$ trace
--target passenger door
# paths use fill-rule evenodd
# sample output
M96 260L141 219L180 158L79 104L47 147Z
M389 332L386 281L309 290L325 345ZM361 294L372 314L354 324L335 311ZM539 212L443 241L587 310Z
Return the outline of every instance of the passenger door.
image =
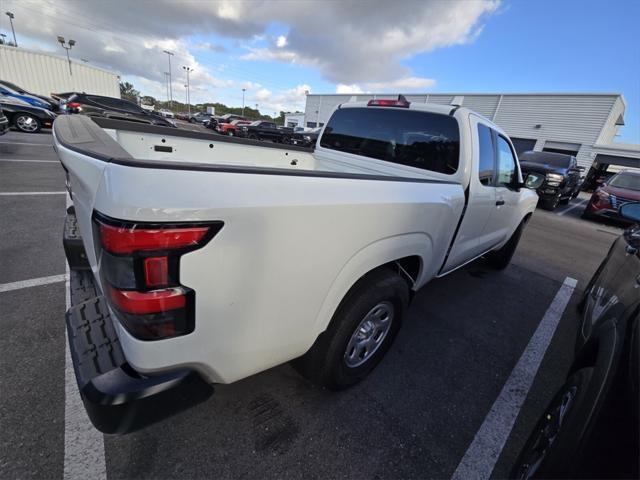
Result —
M494 131L497 163L496 192L495 209L487 226L491 231L488 233L496 238L498 244L507 240L515 230L520 219L516 217L520 214L518 206L520 198L519 192L513 188L514 182L520 180L520 174L516 159L516 155L507 139Z
M443 274L458 267L482 254L498 243L497 233L487 227L496 209L496 160L493 131L476 117L471 115L471 128L474 148L470 184L467 192L468 200L463 220L460 226L453 245L442 271Z

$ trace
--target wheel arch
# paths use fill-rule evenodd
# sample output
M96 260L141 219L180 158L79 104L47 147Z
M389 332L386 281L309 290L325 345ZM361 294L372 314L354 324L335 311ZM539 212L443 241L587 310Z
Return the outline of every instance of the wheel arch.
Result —
M333 316L342 302L356 284L375 271L387 268L398 272L407 283L411 291L422 285L429 258L433 257L433 245L432 240L426 233L409 233L378 240L364 247L350 258L339 272L329 288L314 323L314 335L317 336L327 328Z

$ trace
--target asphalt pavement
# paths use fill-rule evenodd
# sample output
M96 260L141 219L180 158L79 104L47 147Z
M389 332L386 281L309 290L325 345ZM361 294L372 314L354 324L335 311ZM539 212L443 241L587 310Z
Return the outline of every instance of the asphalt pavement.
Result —
M211 400L163 422L127 436L104 436L104 457L107 478L293 478L450 478L486 420L502 389L567 276L578 283L556 329L534 381L496 463L492 477L504 478L536 419L564 379L571 360L579 318L575 306L586 283L622 229L579 219L583 196L552 213L538 209L526 229L512 264L503 272L494 272L480 260L426 286L417 293L404 326L386 358L367 380L349 390L335 394L308 384L287 363L230 385L218 386ZM60 236L65 212L64 173L51 146L50 133L30 135L12 132L0 137L0 322L4 332L0 339L0 478L62 478L65 465L73 461L64 445L75 437L64 417L70 404L65 387L65 289L62 281L35 286L19 282L65 274L65 260ZM84 445L75 445L74 450L82 452Z

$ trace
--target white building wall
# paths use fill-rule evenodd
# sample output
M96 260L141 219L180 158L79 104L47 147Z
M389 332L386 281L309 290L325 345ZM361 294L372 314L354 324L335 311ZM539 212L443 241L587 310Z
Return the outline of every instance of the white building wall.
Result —
M411 102L446 104L456 103L471 109L492 120L501 127L512 137L536 140L534 149L540 151L550 142L578 145L577 163L585 167L590 167L595 157L594 145L601 143L610 143L619 129L614 125L620 115L624 115L624 103L621 96L616 94L410 94L404 96ZM307 95L306 122L325 123L337 105L351 101L367 101L373 98L397 98L397 94L339 95Z
M46 53L0 45L0 79L14 83L28 91L47 96L53 93L75 91L120 98L119 79L118 74L81 62L72 61L72 75L70 75L69 66L67 59Z

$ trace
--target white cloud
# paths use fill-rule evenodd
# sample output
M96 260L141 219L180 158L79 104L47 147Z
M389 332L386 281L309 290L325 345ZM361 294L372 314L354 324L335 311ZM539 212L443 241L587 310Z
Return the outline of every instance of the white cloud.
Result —
M304 110L307 93L311 93L311 87L306 84L300 84L293 88L275 93L265 88L262 88L256 92L248 95L248 104L258 104L261 111L270 115L272 111L276 112L285 111L299 111Z
M352 93L355 94L364 93L364 92L361 87L355 84L348 85L342 84L338 84L336 87L336 93L341 94L348 94Z
M194 54L201 50L223 51L223 45L206 41L207 35L216 35L216 42L234 46L244 60L293 63L317 69L325 79L336 84L340 90L408 90L431 88L434 80L417 76L402 62L415 55L440 48L472 42L480 34L485 16L495 12L501 0L404 0L400 2L370 0L364 9L362 2L355 0L328 2L317 0L279 4L264 0L235 0L180 2L173 0L154 0L153 4L128 0L35 2L4 0L3 7L15 13L20 20L19 36L32 43L52 46L56 50L55 36L61 34L78 41L71 53L75 58L87 58L89 62L115 70L128 77L146 78L161 88L164 84L164 72L168 70L167 48L176 54L172 59L174 84L181 90L184 80L182 65L193 66L192 83L196 98L201 94L210 100L217 88L226 88L233 83L213 74L216 70L200 63ZM269 37L268 33L273 24L284 25L287 33L276 38ZM287 97L283 90L271 97ZM190 38L205 39L191 44ZM271 100L274 105L282 102Z

